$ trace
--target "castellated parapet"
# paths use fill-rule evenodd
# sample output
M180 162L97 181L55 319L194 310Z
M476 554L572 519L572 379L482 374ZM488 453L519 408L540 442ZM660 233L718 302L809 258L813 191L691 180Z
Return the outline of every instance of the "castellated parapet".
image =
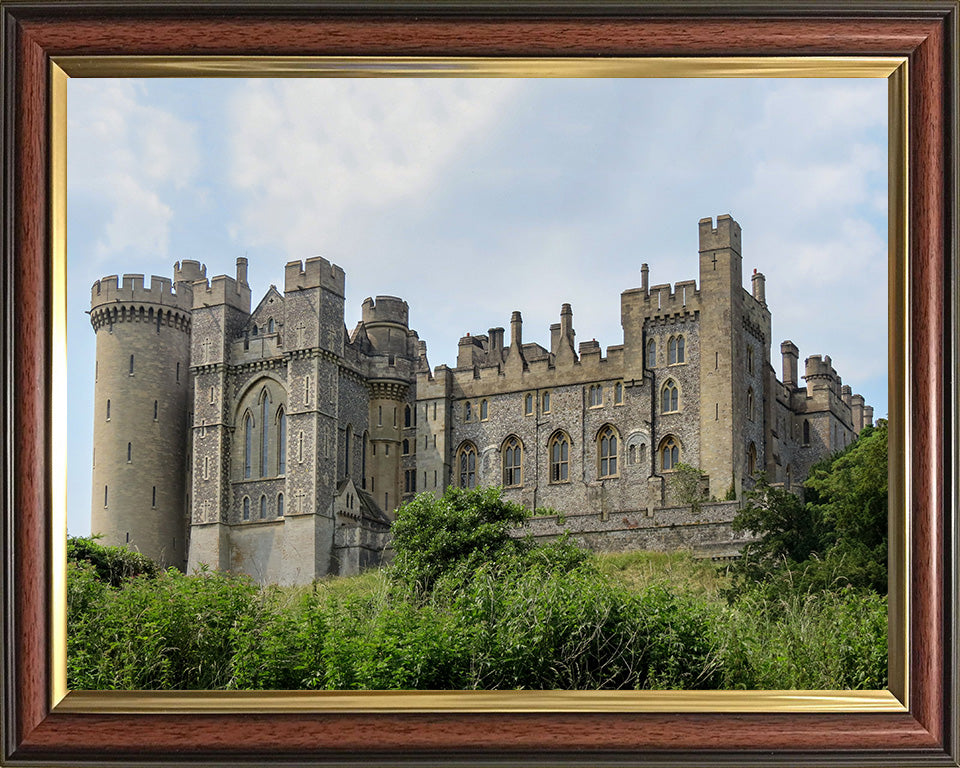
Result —
M283 290L271 285L252 310L246 258L239 258L235 276L209 277L199 261L179 261L173 279L106 276L93 286L90 318L97 335L93 531L105 534L105 543L127 545L177 567L207 565L250 575L261 582L302 583L379 564L388 544L388 524L398 506L423 492L441 495L447 486L501 486L505 497L529 508L552 507L577 524L572 532L597 549L694 545L703 554L733 555L742 543L729 526L737 505L762 473L773 484L797 489L815 461L847 446L872 420L872 409L840 379L829 356L810 355L800 384L797 346L782 342L782 383L771 365L771 321L763 275L755 270L744 286L740 226L728 215L700 220L697 278L652 285L649 266L640 266L637 286L621 292L622 342L605 347L587 334L578 341L572 305L561 304L546 347L524 340L521 312L512 312L507 330L498 325L460 339L455 367L429 367L425 344L409 326L409 305L397 296L365 298L360 322L348 337L344 325L345 271L321 257L286 263ZM707 521L679 507L674 471L680 462L699 468L707 494L718 499L732 493L739 500L711 506ZM532 534L549 538L564 529L559 518L541 518L530 523Z

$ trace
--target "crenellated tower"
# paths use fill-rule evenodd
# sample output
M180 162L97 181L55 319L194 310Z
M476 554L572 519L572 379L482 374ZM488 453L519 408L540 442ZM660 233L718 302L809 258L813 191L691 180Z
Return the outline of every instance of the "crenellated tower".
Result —
M126 545L166 565L183 568L187 560L186 521L190 483L187 450L192 385L189 367L194 281L204 279L206 269L194 260L177 263L173 279L153 276L147 288L142 274L103 277L92 286L90 319L97 337L91 529L108 545Z

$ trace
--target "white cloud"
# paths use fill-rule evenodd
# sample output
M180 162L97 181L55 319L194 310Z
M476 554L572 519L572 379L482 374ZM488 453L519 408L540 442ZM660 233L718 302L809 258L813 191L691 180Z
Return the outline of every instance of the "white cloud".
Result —
M232 152L232 181L245 202L229 230L241 244L279 246L293 259L312 253L347 226L358 226L390 203L427 194L442 168L488 127L507 104L514 87L504 81L415 79L323 79L309 80L253 81L243 84L230 101L231 123L239 128L229 141Z
M126 251L139 256L167 256L176 191L184 189L194 181L199 167L200 157L195 127L190 123L146 102L146 87L130 80L102 81L70 81L68 109L69 194L83 199L100 216L97 222L87 222L95 231L96 241L86 254L104 260Z

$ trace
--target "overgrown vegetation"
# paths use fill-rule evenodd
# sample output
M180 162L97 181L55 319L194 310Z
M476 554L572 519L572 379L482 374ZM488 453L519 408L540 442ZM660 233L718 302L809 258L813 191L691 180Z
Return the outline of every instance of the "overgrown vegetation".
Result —
M503 500L495 489L450 490L439 500L423 494L401 510L394 528L395 563L387 570L295 588L259 587L246 578L207 571L192 575L160 570L134 553L79 539L70 540L68 572L68 682L72 688L263 689L414 689L882 688L886 683L886 601L875 566L886 542L876 473L863 468L877 460L885 431L882 425L814 472L806 503L771 487L759 486L738 523L759 537L731 576L686 553L589 554L563 538L544 546L509 534L524 519L524 509ZM874 530L882 516L884 533Z

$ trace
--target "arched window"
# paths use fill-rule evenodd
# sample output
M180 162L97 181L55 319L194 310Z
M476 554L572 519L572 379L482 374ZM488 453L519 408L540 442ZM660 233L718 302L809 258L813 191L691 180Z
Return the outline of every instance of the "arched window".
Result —
M524 402L524 411L525 415L532 415L533 411L533 395L529 393L525 395Z
M284 496L282 492L278 494L277 501L277 513L278 517L284 517Z
M464 407L464 420L468 422L472 419L472 405L468 400Z
M245 417L244 422L244 478L247 479L251 478L252 468L253 432L253 420L252 415L248 412Z
M250 520L250 501L249 497L243 497L243 515L242 520Z
M277 447L278 459L278 475L284 475L286 470L286 420L285 411L282 406L278 409L277 428L277 439L278 443Z
M603 391L602 385L591 385L589 388L588 402L590 407L598 407L602 405Z
M266 426L269 422L270 399L268 391L264 389L261 396L261 453L260 476L268 476L269 432Z
M404 427L409 428L412 424L412 417L410 405L406 405L404 411Z
M260 519L266 519L267 503L266 496L261 494L260 501Z
M458 484L460 488L476 488L476 474L477 452L476 447L471 443L464 443L458 450L456 464L459 476L459 480Z
M680 449L677 440L672 436L666 436L660 444L661 469L666 472L675 469L680 460Z
M488 401L485 399L480 402L480 420L485 422L488 418Z
M622 404L623 400L623 384L620 382L616 382L614 386L614 404Z
M810 443L810 428L809 421L805 419L803 423L803 444L806 445Z
M665 383L661 391L661 411L664 413L675 412L679 410L679 390L674 380L668 379Z
M402 442L402 455L409 455L410 449L410 444L408 439L404 439Z
M656 341L652 339L648 341L647 348L647 368L652 368L656 367Z
M275 332L275 323L273 318L268 319L268 333L272 333L271 334Z
M542 398L542 413L549 413L551 410L551 393L548 391L543 393Z
M511 436L505 441L503 449L503 484L505 487L521 485L522 446L518 438Z
M677 336L677 363L685 363L685 341L683 336Z
M344 458L345 476L350 476L352 464L351 459L352 427L351 425L347 425L345 432L345 453Z
M669 338L668 345L668 364L679 364L685 362L685 344L683 336L677 336Z
M599 477L615 477L618 473L618 439L616 431L611 426L607 425L602 428L597 437L599 466Z
M753 421L755 416L754 411L754 393L752 387L748 388L747 395L747 414L748 420Z
M569 461L570 441L567 435L561 431L553 435L549 443L548 448L550 467L550 482L556 483L569 481Z
M755 445L751 442L748 449L747 456L747 463L748 475L753 476L757 471L757 453Z

